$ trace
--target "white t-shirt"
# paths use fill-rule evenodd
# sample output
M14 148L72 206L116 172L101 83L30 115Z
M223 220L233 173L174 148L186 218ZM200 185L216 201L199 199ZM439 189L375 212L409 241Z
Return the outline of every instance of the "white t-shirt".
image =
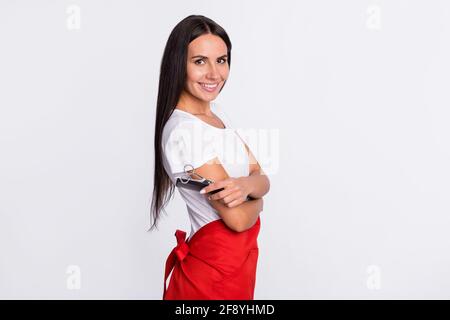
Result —
M225 125L225 129L215 127L211 125L192 114L181 110L175 109L164 127L162 137L163 159L163 165L171 180L175 185L176 178L181 176L185 177L184 166L190 164L196 169L217 156L229 176L232 177L249 176L249 157L241 136L232 125L229 118L219 104L211 102L210 107L214 114L218 116ZM177 187L179 192L186 204L191 224L191 232L189 238L204 225L220 218L218 212L207 200L207 195L200 194L198 191Z

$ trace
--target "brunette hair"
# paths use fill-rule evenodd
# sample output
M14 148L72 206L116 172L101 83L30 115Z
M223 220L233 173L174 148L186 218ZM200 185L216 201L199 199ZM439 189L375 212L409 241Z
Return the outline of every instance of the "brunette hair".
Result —
M188 46L191 41L204 34L212 34L220 37L225 43L227 47L228 65L230 68L231 60L231 50L232 46L229 38L226 32L222 27L212 20L202 15L190 15L179 22L172 31L167 41L161 62L158 93L156 109L154 143L154 183L150 217L152 221L150 231L156 227L161 211L166 212L164 209L174 193L175 187L165 170L163 166L162 153L162 135L164 127L171 115L177 104L185 84L186 79L187 59Z

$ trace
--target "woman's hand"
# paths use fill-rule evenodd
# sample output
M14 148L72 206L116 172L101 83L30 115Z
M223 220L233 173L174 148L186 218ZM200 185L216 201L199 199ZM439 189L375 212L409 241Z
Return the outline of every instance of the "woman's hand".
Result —
M225 189L214 194L209 195L209 200L219 200L225 205L230 208L237 206L246 201L248 196L252 191L251 185L248 182L247 177L243 176L238 178L228 178L224 180L218 181L202 189L199 193L205 194L218 189L224 188Z

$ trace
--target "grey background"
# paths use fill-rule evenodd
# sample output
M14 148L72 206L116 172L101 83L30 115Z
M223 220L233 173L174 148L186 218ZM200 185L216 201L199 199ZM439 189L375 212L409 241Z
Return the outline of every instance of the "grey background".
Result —
M159 69L163 48L173 26L189 14L205 14L227 29L233 44L231 75L218 100L238 127L279 130L279 144L270 156L279 163L270 174L271 190L265 199L259 243L260 249L255 299L343 299L450 298L449 183L450 133L449 124L450 30L450 4L445 1L164 1L0 1L0 299L162 299L164 261L175 244L174 229L190 230L185 206L178 192L167 209L170 214L161 221L159 231L147 233L153 177L153 128ZM67 28L69 5L80 7L80 29ZM70 265L79 267L81 287L72 290L68 284Z

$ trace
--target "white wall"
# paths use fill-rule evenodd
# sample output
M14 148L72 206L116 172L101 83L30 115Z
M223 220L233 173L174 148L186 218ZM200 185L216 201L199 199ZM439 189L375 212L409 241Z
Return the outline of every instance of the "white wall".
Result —
M270 168L271 190L265 198L259 242L260 250L255 299L339 299L450 298L450 209L448 200L450 175L449 83L450 77L450 3L443 1L236 1L162 1L157 4L147 1L0 1L0 298L78 299L109 298L162 299L164 261L175 244L174 229L190 230L185 205L178 193L167 209L170 214L161 221L159 231L148 233L153 173L153 129L159 67L165 42L172 28L188 14L205 14L228 30L233 46L230 78L219 99L238 127L276 131L280 136L263 165ZM77 275L69 273L73 264L81 279L79 290L70 286ZM76 12L79 8L81 20L77 30Z

